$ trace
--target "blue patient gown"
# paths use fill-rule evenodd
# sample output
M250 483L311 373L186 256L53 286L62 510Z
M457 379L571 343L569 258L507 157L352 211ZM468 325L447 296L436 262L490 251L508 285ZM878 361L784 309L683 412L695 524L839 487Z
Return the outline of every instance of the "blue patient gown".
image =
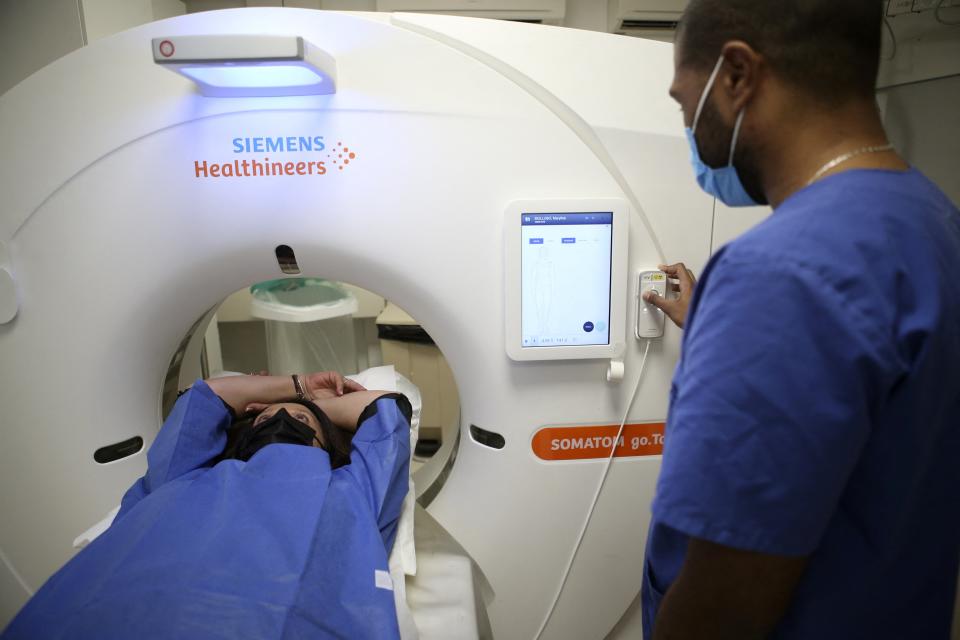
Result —
M247 462L232 459L210 465L223 452L230 416L219 398L202 382L198 382L177 403L148 453L148 472L125 495L118 515L110 528L50 578L5 631L4 638L224 638L399 638L399 633L387 562L408 484L409 418L402 410L403 398L383 396L365 410L354 438L350 464L331 471L328 453L320 448L285 444L268 444Z

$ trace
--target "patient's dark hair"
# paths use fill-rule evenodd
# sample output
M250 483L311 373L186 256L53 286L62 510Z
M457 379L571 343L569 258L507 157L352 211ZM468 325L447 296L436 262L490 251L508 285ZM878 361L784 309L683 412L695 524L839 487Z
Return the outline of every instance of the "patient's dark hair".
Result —
M337 427L315 403L308 401L290 401L294 404L298 404L308 409L318 420L324 444L323 448L328 452L332 470L349 464L353 432ZM235 420L227 433L227 442L223 453L218 461L237 457L237 448L240 436L244 431L252 429L256 415L242 417Z
M704 0L691 0L678 26L677 39L682 57L680 63L709 71L716 63L724 43L741 39L766 58L774 72L785 81L825 104L837 104L850 99L873 99L878 74L884 2L879 0Z

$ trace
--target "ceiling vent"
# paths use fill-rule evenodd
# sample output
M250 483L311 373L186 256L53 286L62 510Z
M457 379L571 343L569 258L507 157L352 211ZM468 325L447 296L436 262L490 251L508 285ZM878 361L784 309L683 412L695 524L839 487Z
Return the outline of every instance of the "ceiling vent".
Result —
M608 6L609 28L611 32L634 36L665 40L672 40L678 23L689 0L609 0Z

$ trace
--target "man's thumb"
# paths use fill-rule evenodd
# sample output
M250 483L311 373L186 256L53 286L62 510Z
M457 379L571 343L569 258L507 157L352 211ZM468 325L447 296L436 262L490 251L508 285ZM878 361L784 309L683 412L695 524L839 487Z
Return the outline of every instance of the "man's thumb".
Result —
M668 305L669 307L669 300L653 291L648 291L643 294L643 301L652 304L665 312Z

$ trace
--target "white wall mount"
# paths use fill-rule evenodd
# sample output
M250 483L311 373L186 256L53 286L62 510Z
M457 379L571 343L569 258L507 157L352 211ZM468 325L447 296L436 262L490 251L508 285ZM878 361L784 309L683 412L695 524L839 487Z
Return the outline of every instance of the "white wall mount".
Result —
M621 359L611 359L609 362L606 374L606 381L612 383L618 383L623 380L625 373L625 362Z

